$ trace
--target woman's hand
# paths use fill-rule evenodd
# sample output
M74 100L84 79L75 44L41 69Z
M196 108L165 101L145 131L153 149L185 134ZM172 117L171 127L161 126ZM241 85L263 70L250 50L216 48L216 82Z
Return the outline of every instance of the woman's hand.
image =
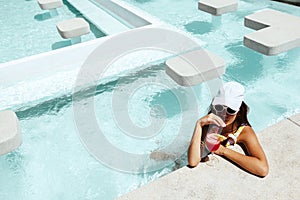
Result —
M201 141L202 131L202 127L209 124L215 124L219 126L225 127L226 126L222 119L214 114L213 115L212 113L205 116L198 120L195 126L194 131L190 144L188 151L188 160L189 166L193 167L197 166L201 159Z
M198 124L202 127L209 124L216 124L218 126L225 127L226 125L222 119L218 116L212 113L209 114L201 118L197 121L197 125Z
M212 153L214 153L218 155L223 156L225 151L228 149L222 145L221 144L217 150Z
M245 155L229 148L227 148L221 145L220 146L214 153L225 157L241 167L247 171L259 176L262 177L266 176L268 174L269 170L268 162L264 152L262 148L254 131L250 126L246 126L238 138L238 142L244 146L246 150Z

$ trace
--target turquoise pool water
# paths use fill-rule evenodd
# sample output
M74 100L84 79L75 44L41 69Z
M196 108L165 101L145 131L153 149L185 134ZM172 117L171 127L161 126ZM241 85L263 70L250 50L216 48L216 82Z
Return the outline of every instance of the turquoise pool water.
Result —
M76 17L82 17L80 13L65 1L64 6L57 9L59 14L58 16L51 18L47 10L41 10L37 2L38 1L26 0L16 0L12 1L0 0L1 9L0 16L0 24L1 28L0 35L0 63L1 63L36 54L49 51L71 45L70 41L61 38L56 29L56 24L57 22ZM102 32L97 29L94 25L90 24L92 33L82 36L82 42L105 36Z
M58 93L56 89L66 87L74 82L74 72L64 74L64 81L58 75L45 79L24 83L19 83L6 88L0 88L1 94L18 91L27 88L34 91L43 84L47 89L37 92L44 95L48 92L53 93L50 97L44 97L42 101L37 100L17 105L17 99L9 99L16 104L11 106L13 110L17 110L17 115L20 120L23 136L23 144L19 149L7 155L0 157L0 185L0 199L7 199L112 199L171 171L173 165L155 172L135 175L114 170L103 165L88 153L80 141L76 131L71 91ZM96 106L95 110L97 118L106 137L114 144L127 151L136 153L144 152L148 153L152 150L165 145L177 135L171 134L177 130L180 123L180 108L171 90L185 90L179 88L173 83L174 89L167 90L159 85L149 84L158 78L170 81L164 71L164 65L156 64L146 69L125 75L116 80L112 79L107 81L97 87L95 98ZM138 90L130 100L129 114L134 122L142 126L149 123L149 114L150 108L157 104L164 106L167 111L167 124L163 131L157 136L148 140L141 141L125 136L114 122L111 105L111 99L115 89L122 90L130 93L132 85L141 80L149 85ZM87 91L81 94L87 97L95 93ZM4 109L7 104L2 101L0 110ZM32 97L22 96L23 101ZM60 81L53 85L53 79ZM151 114L158 117L160 112ZM83 98L82 103L85 103Z
M249 49L243 45L243 35L254 31L243 26L244 16L248 15L260 9L269 8L288 13L296 16L300 16L300 7L285 4L267 0L247 0L239 1L238 11L226 14L221 17L213 17L209 14L202 12L197 9L197 0L185 1L159 0L140 0L125 0L125 1L178 28L190 34L204 42L203 48L210 50L225 59L227 68L222 80L234 80L243 84L246 88L246 102L250 105L251 111L249 116L254 128L258 131L286 116L296 113L300 111L300 85L298 83L300 79L300 48L275 56L268 57Z
M7 155L0 157L0 199L112 199L172 171L174 164L156 172L135 175L121 172L109 168L101 164L88 153L81 143L76 131L72 107L72 88L78 71L74 70L25 82L19 82L12 85L0 86L0 101L0 110L9 109L15 110L20 119L23 135L23 144L19 149ZM145 1L126 1L136 6L190 34L204 42L204 47L218 54L226 60L227 66L226 74L221 79L226 80L235 80L241 82L246 88L246 101L251 108L250 120L254 129L258 132L267 126L276 122L285 116L289 116L300 111L300 75L300 50L296 49L273 57L267 57L259 54L243 46L242 39L244 34L253 31L243 27L243 17L259 9L267 7L299 15L299 8L266 1L240 1L240 6L237 12L222 16L221 21L197 10L197 1L171 1L167 0ZM85 91L81 94L87 98L92 95L95 99L95 112L98 122L103 129L105 136L114 144L124 150L135 153L140 152L148 153L154 149L158 149L170 142L176 135L184 112L190 112L194 107L189 101L192 97L188 95L187 89L171 82L168 89L154 82L170 83L170 78L165 74L163 62L151 62L145 64L142 70L134 70L129 73L119 72L117 77L107 79L98 86L95 92ZM128 113L132 120L141 127L146 127L150 122L150 116L165 119L165 125L161 133L150 139L141 141L125 136L115 123L111 98L118 90L129 94ZM205 114L211 98L205 83L192 88L196 92L199 117ZM145 55L119 63L123 69L137 60L145 60ZM184 106L180 106L174 94L176 92L183 94ZM192 118L186 126L186 131L191 133L196 119ZM165 116L158 110L152 109L157 105L164 107ZM137 82L146 83L143 87L136 87ZM120 105L124 105L128 99L120 99ZM186 160L182 158L182 166ZM82 99L83 106L86 99ZM123 108L118 108L121 113Z

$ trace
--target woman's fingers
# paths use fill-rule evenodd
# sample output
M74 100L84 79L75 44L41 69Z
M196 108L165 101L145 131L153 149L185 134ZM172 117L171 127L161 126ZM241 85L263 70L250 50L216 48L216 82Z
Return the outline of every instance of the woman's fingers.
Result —
M223 127L227 126L226 125L222 119L218 116L214 114L212 114L216 123L216 125Z
M199 122L201 125L202 126L210 124L215 124L222 127L225 127L226 125L222 119L218 116L212 113L209 114L203 117L199 120Z

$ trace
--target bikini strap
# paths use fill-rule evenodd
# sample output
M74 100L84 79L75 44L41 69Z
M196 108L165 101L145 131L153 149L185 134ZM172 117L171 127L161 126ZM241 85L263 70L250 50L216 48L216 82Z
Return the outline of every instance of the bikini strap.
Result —
M238 137L246 125L242 124L234 134L229 134L228 137L232 139L234 142L235 145L237 141L237 139Z
M237 138L243 130L245 127L245 125L241 125L238 129L234 134L235 137Z

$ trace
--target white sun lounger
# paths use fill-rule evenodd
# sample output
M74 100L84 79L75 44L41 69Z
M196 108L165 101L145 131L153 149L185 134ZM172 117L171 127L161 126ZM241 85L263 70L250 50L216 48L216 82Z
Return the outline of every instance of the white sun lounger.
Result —
M21 130L20 128L18 119L16 115L13 111L4 111L0 112L0 156L10 152L14 150L20 146L22 142Z

